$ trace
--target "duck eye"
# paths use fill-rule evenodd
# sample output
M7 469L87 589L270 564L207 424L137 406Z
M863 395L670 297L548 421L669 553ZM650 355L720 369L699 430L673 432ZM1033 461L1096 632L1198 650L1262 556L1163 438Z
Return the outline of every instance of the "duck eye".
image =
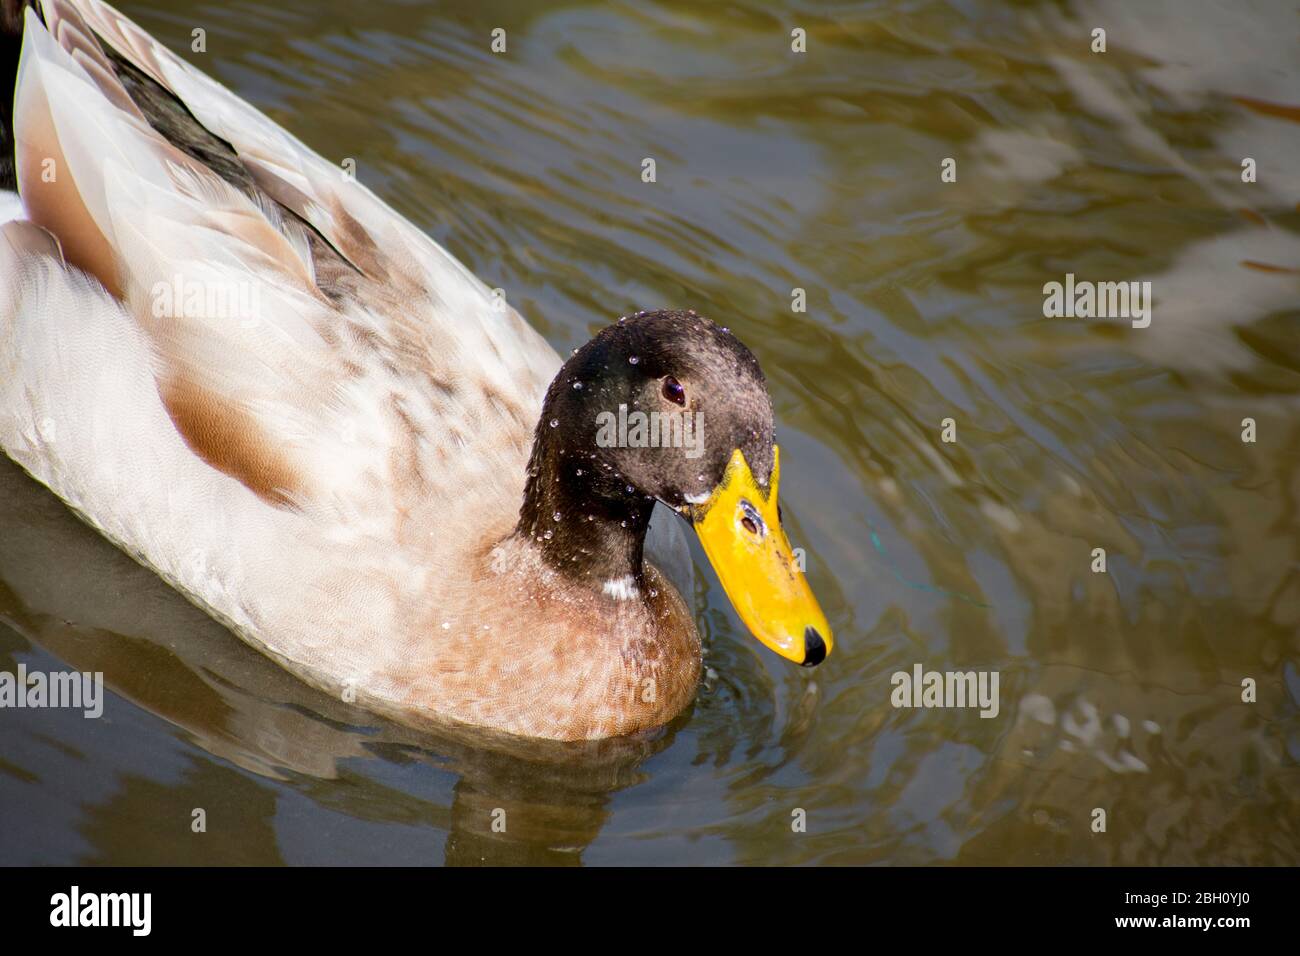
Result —
M663 380L662 393L665 398L680 406L684 406L686 401L685 391L683 387L673 376L668 376Z

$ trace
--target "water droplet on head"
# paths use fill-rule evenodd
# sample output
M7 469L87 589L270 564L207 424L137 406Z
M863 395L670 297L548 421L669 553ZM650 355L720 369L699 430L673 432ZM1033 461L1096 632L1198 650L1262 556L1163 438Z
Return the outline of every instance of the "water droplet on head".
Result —
M573 388L576 390L583 390L583 383L580 381L575 381L573 384Z
M557 511L553 513L553 521L558 522L561 520L561 513Z
M550 541L553 537L553 532L550 530L548 530L543 534L543 538Z
M627 492L629 493L633 493L635 491L634 487L630 485L626 485L625 487Z
M584 474L583 469L579 468L575 470L575 472L577 476L581 476Z
M558 427L558 419L552 419L549 424L552 428Z
M630 356L628 360L630 364L635 365L639 363L639 357L634 355L635 356Z

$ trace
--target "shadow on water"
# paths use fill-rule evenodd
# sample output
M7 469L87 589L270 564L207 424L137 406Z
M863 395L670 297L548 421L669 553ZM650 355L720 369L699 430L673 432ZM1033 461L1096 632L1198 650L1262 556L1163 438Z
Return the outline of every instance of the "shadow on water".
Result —
M87 526L13 463L0 457L0 615L0 669L14 671L20 656L31 670L102 672L106 691L103 721L133 705L155 716L215 759L194 762L176 783L125 773L106 800L86 805L78 827L91 848L81 862L153 864L176 862L246 864L281 862L273 823L278 790L287 786L330 808L364 821L446 831L443 860L450 864L575 863L602 828L611 794L639 780L637 765L672 741L671 730L651 737L570 745L508 738L487 741L473 731L424 733L387 722L302 684L248 647ZM192 833L192 810L202 807L207 816L207 834ZM388 768L357 771L361 761L383 762ZM23 712L5 714L11 733ZM445 802L430 799L425 787L448 795ZM239 839L220 838L229 828L239 828ZM385 783L389 775L418 784ZM231 763L252 775L230 772Z

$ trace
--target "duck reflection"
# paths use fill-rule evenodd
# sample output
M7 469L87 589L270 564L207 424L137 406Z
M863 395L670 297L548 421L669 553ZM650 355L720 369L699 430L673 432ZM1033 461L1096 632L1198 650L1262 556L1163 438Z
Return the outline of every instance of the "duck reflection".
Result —
M204 757L177 782L127 778L108 802L87 808L79 828L95 849L86 861L130 859L142 863L269 863L281 860L276 848L276 788L264 784L275 780L357 820L445 830L444 861L449 864L576 864L604 825L611 795L640 779L639 764L672 742L673 727L650 736L583 743L522 740L463 728L413 729L391 723L304 685L239 640L77 519L64 505L7 459L0 461L0 622L59 660L58 668L104 673L107 718L126 700L173 725L190 744L247 772L238 774ZM241 834L233 841L187 841L188 827L160 837L158 813L190 816L190 807L220 806L209 825ZM450 782L450 806L438 802ZM3 654L0 663L12 670L12 655ZM350 786L325 785L343 778Z

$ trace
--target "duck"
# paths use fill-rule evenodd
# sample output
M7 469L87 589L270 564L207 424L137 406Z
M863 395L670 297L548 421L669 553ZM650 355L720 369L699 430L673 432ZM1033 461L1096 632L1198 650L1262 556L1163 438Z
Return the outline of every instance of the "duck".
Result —
M0 235L0 448L100 533L246 642L313 687L403 724L455 726L514 737L569 741L623 737L661 729L692 704L701 672L701 637L685 597L645 549L654 507L691 527L741 621L761 644L797 665L816 666L832 651L833 634L783 531L773 409L759 361L733 332L690 309L641 310L614 320L566 358L462 264L363 185L100 0L4 0L5 41L21 44L5 138L10 209Z

